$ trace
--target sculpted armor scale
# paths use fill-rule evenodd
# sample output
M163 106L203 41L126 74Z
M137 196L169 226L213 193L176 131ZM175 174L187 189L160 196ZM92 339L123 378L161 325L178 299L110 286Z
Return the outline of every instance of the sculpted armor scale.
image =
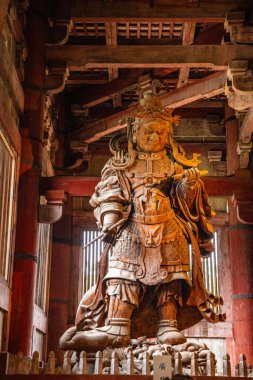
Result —
M213 228L207 219L213 213L208 203L206 193L197 168L199 161L196 153L192 160L187 159L182 148L172 138L172 123L177 124L178 119L172 116L171 111L162 107L158 99L151 94L146 94L141 103L137 117L129 122L128 131L128 150L121 149L122 137L114 137L111 142L111 150L114 156L105 166L102 172L101 179L90 202L95 209L94 213L100 229L104 232L105 250L100 263L100 277L97 284L83 298L78 308L75 327L69 329L61 338L60 344L63 349L85 350L89 352L111 346L127 346L131 337L143 335L153 337L156 333L159 343L180 344L186 340L181 330L190 327L203 318L213 323L224 320L225 316L214 312L214 307L222 303L221 298L209 293L204 287L201 265L201 255L206 258L212 251ZM190 266L189 243L192 247L192 280L189 276ZM110 246L114 245L108 266L107 257Z

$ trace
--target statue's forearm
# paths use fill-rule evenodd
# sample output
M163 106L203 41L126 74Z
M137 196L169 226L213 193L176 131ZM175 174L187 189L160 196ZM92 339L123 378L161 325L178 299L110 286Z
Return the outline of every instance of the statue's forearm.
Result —
M105 202L107 203L102 203L100 206L100 217L101 221L102 229L105 230L109 228L119 221L121 219L123 210L123 205L119 202Z

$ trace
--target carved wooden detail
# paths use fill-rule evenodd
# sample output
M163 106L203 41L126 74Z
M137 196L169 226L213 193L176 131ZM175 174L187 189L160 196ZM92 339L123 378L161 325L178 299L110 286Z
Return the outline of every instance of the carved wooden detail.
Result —
M88 144L85 142L81 140L72 140L70 143L70 149L74 154L74 162L70 165L66 167L64 167L64 170L72 173L76 173L78 171L83 171L83 172L87 170L87 163L86 166L82 164L90 161L92 156L92 153L88 151Z
M245 60L234 60L229 62L228 75L229 80L227 84L226 91L229 106L234 109L240 111L253 107L253 79L252 70L249 66L249 61L244 59Z
M240 222L244 224L253 224L253 194L252 190L236 190L238 191L234 191L233 198L233 204L237 209L237 217Z
M47 45L63 45L66 43L67 43L69 36L70 25L56 25L50 26L49 29Z
M63 211L63 207L65 200L65 195L64 191L60 190L49 190L45 192L45 194L46 204L41 204L39 205L39 209L38 222L41 223L46 223L50 224L54 223L59 220L62 216Z
M227 169L226 161L222 161L222 156L223 152L221 151L210 150L209 152L208 150L208 160L209 162L217 173L220 173L224 175L226 173Z
M69 69L67 63L63 61L62 61L50 65L48 72L45 79L45 88L47 93L51 95L57 94L62 91L64 90L66 81L69 75Z
M246 16L245 12L238 12L234 11L236 12L228 12L226 16L225 25L226 31L230 33L230 39L233 44L239 43L243 43L247 44L249 43L253 43L253 26L251 25L247 22L247 25L243 25L246 21Z
M250 56L244 55L242 59L229 61L228 78L232 83L228 83L227 89L228 103L230 107L240 111L253 107L253 80L252 69L250 60ZM246 22L246 16L245 12L228 12L225 21L225 30L230 33L230 41L237 46L243 46L235 44L252 44L253 40L253 26L246 26L242 25Z
M239 164L241 169L247 169L249 162L249 157L252 147L252 141L247 143L241 142L243 141L238 141L238 144L237 151L240 156L239 160Z

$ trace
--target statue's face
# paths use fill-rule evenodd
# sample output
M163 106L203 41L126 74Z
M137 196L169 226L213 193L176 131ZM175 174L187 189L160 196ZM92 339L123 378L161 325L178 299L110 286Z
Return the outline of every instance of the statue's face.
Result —
M136 137L136 141L138 150L145 152L159 152L163 150L167 141L167 136L168 132L166 124L159 119L155 120L151 119L153 120L143 122L143 123L137 130L135 135Z

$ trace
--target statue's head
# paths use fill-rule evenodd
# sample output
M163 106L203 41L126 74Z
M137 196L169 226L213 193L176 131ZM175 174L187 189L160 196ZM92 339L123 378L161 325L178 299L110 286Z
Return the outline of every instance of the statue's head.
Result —
M152 93L146 92L142 100L132 128L132 141L138 150L149 153L162 151L167 143L168 143L169 135L172 135L172 124L178 124L179 118L176 116L172 117L172 110L164 107L158 97Z
M145 92L137 113L127 119L127 134L114 135L110 142L110 148L111 152L114 156L112 163L113 167L118 170L123 170L132 165L135 160L135 155L134 150L137 150L148 153L154 153L162 151L164 148L169 149L176 162L186 168L196 166L201 162L198 158L199 154L194 153L192 159L188 159L183 148L174 141L172 127L173 125L177 126L179 124L180 116L172 116L173 110L163 106L158 96L150 92ZM121 149L121 144L127 139L128 143L127 152Z

